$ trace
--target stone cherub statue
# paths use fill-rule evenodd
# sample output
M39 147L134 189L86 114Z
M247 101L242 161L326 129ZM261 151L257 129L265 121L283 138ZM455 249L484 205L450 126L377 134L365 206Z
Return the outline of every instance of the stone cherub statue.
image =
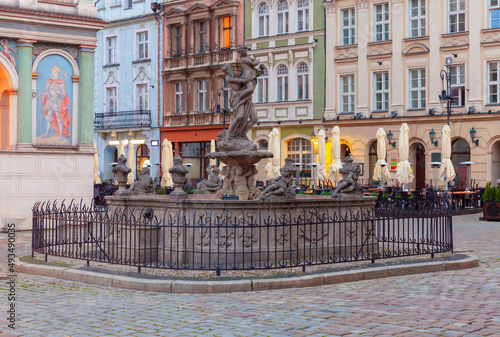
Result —
M112 172L115 174L118 184L126 184L128 175L131 171L131 169L127 167L126 162L127 164L127 159L122 153L117 160L117 165L113 165Z
M197 190L205 191L216 192L221 188L222 184L220 176L220 171L219 167L215 165L211 165L205 170L208 174L208 179L203 180L197 184Z
M130 189L135 192L140 193L145 193L147 194L156 192L156 185L150 174L150 170L149 166L144 166L142 170L139 175L138 180L133 182L131 185Z
M182 164L183 160L180 155L176 155L173 159L173 166L169 169L169 173L171 173L174 184L174 191L170 192L170 196L184 196L188 194L182 189L186 180L186 174L190 171Z
M332 197L336 197L342 194L353 194L361 196L362 194L362 188L358 181L359 174L361 173L361 169L359 164L353 164L353 160L351 156L347 156L344 161L343 166L339 171L343 176L343 179L339 180L335 189L332 193Z
M259 197L261 199L269 195L276 195L282 197L295 197L295 190L292 185L293 177L296 172L296 168L293 167L291 158L285 158L285 164L280 170L281 175L276 178L270 180L270 185L263 191Z

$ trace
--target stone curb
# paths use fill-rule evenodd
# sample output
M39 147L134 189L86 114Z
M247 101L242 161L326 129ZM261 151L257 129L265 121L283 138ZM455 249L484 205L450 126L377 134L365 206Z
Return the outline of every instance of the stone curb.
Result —
M479 259L470 257L464 259L455 261L447 261L407 264L384 267L380 267L340 272L334 272L315 275L308 275L295 277L268 279L255 279L228 281L199 281L177 280L155 280L113 275L82 270L74 267L64 267L50 266L18 262L15 268L17 272L58 278L66 280L134 290L157 292L178 293L222 293L260 291L280 289L318 286L390 277L455 270L479 267Z

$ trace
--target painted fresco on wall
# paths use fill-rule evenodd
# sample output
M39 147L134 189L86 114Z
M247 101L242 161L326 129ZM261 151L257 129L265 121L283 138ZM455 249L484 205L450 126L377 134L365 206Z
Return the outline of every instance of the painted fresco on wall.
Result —
M36 134L37 144L46 145L71 145L72 140L71 129L73 111L72 106L73 88L72 83L73 69L69 61L59 55L50 55L43 58L40 62L37 69L38 74L36 88L37 86L36 127Z
M2 37L1 39L0 37L0 52L5 56L6 56L9 61L17 68L17 51L16 46L14 41L10 39Z
M37 56L43 52L47 51L48 50L58 49L67 52L73 59L77 60L78 58L78 51L77 47L74 46L64 45L53 43L35 43L32 50L33 56L33 62Z

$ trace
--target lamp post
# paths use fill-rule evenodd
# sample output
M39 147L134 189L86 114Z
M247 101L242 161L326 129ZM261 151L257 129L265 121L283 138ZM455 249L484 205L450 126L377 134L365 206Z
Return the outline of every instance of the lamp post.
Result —
M219 88L217 92L218 96L218 102L215 113L221 113L220 98L222 93L223 95L223 97L227 97L227 92L223 86L223 88ZM222 110L223 118L223 130L225 130L225 114L228 113L229 113L229 109L228 109L224 107Z
M450 69L452 65L453 61L452 62L452 57L447 57L445 64L447 70L441 70L440 75L442 82L442 88L441 95L438 96L441 101L447 100L447 125L450 125L451 106L451 102L454 98L451 93L451 80Z

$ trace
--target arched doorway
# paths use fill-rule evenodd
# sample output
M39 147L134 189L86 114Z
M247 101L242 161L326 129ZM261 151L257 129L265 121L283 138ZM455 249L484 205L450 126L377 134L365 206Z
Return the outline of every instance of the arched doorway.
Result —
M101 174L101 179L104 183L105 180L114 180L114 175L112 171L112 166L108 164L115 163L116 163L118 158L118 151L116 147L111 145L108 145L104 150L103 169L102 176Z
M301 171L308 170L312 170L310 165L313 161L313 151L311 141L301 138L296 138L287 142L287 157L292 158L293 163L299 163L299 168Z
M460 189L466 189L467 169L466 165L460 165L460 163L466 161L470 161L470 148L469 144L466 140L462 138L458 138L452 142L452 147L451 160L453 164L456 173L455 184L455 188Z
M142 168L144 164L148 159L149 162L150 155L148 146L144 144L143 144L139 146L138 147L136 151L136 177L133 178L136 179L139 174L142 170Z
M0 150L10 150L15 143L14 137L15 119L15 109L12 105L17 98L17 78L14 76L17 76L16 69L14 68L15 60L11 59L7 59L5 55L9 54L9 50L0 53L0 131ZM13 41L8 41L9 45L14 45Z
M494 143L491 150L492 151L491 164L491 177L492 185L496 186L497 184L497 179L500 179L500 140Z
M410 157L409 159L412 164L414 172L414 184L415 188L425 188L425 169L426 171L425 162L425 149L422 143L415 143L410 146Z
M0 150L7 150L11 149L12 125L10 118L9 93L6 90L1 93L0 99L0 128L1 132L0 133ZM2 81L1 75L0 71L0 81Z
M374 141L370 147L369 150L368 157L368 161L369 177L370 181L372 181L374 172L375 164L376 164L378 160L377 155L377 141Z

